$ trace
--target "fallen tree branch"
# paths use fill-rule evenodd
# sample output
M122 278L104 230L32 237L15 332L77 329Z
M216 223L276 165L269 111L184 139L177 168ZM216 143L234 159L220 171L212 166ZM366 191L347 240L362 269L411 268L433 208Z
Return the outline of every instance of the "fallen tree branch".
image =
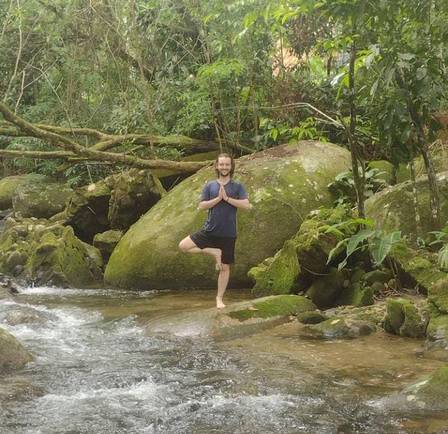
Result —
M38 127L34 124L28 122L14 113L2 102L0 102L0 113L2 113L5 120L16 126L19 130L25 133L29 136L41 139L57 147L62 148L66 151L70 151L78 156L98 161L110 161L144 169L167 169L182 173L192 173L212 163L211 161L195 162L179 162L167 160L155 159L145 159L128 155L125 153L116 153L101 151L86 147L63 135L53 132L55 128L58 129L61 127L52 127L52 131ZM97 130L83 129L82 130L91 132Z

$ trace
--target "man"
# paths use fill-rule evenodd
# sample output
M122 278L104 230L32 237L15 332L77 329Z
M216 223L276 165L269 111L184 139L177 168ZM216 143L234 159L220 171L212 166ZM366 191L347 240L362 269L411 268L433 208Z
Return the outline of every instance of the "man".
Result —
M223 297L228 284L230 273L230 264L234 263L234 253L236 237L236 216L237 208L249 209L253 206L249 202L244 186L240 183L232 180L235 166L233 158L225 153L218 156L214 164L217 179L207 183L203 190L198 209L208 210L208 217L204 225L203 229L183 239L179 244L179 248L184 252L209 254L215 258L216 268L219 272L217 286L216 305L218 309L224 308Z

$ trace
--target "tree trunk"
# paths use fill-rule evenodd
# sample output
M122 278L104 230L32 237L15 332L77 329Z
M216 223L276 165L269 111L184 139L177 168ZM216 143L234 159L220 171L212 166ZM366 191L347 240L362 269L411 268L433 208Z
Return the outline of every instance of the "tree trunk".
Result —
M360 160L360 154L357 140L355 136L356 122L355 91L355 71L354 71L357 52L355 42L353 42L351 47L349 69L349 97L350 119L349 132L348 136L350 148L352 167L357 202L358 216L365 219L364 198L364 176L360 176L359 166Z

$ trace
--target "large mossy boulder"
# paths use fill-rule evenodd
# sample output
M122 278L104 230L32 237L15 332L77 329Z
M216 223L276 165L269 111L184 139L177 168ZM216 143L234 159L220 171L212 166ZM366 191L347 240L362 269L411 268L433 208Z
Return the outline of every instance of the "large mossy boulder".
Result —
M375 221L378 228L389 231L401 230L402 234L413 236L434 230L431 223L432 219L431 214L428 182L427 177L423 176L418 178L416 182L417 200L417 206L414 202L413 185L411 181L407 181L385 189L369 198L365 203L366 216ZM448 172L442 172L437 175L440 196L441 212L441 217L442 221L448 221Z
M17 188L12 200L14 213L19 213L23 217L48 218L64 210L68 201L73 193L72 189L64 184L56 183L45 183L31 184L25 183Z
M276 253L287 239L294 235L302 221L310 211L319 207L331 205L333 199L327 190L327 185L340 172L346 170L350 164L349 152L336 145L311 141L304 141L296 144L284 145L238 159L236 165L235 178L246 186L253 209L247 212L239 210L238 239L236 245L236 263L232 271L230 284L234 286L247 286L250 282L247 273L249 269ZM200 229L206 218L206 213L197 209L201 191L208 180L216 178L212 167L201 170L174 188L134 225L130 229L120 241L114 251L106 268L105 277L107 283L117 287L146 289L163 288L209 287L217 284L212 259L204 255L179 253L177 246L182 238Z
M13 203L12 201L17 189L22 186L29 185L44 184L50 182L49 178L43 175L32 173L29 174L10 176L4 178L0 180L0 210L3 210L12 208Z
M25 219L18 221L10 218L6 223L5 231L0 235L0 271L12 275L40 284L52 284L60 286L81 287L97 286L102 280L102 260L100 252L94 247L83 242L75 236L72 228L63 226L59 224L49 224L47 220Z
M10 370L17 369L21 368L33 359L31 355L16 338L4 329L0 328L0 373Z
M256 283L252 290L256 296L284 293L293 293L310 285L317 276L328 274L330 268L327 263L328 255L339 241L333 234L325 232L328 227L349 218L347 209L340 207L328 209L324 208L313 211L301 224L299 230L291 239L286 241L281 249L272 257L266 259L259 265L250 269L248 275Z

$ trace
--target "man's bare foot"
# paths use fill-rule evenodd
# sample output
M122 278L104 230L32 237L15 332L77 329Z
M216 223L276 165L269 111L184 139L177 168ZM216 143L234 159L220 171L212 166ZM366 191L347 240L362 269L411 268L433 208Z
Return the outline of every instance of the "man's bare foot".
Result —
M216 297L216 307L219 309L225 308L226 306L223 302L221 297Z

